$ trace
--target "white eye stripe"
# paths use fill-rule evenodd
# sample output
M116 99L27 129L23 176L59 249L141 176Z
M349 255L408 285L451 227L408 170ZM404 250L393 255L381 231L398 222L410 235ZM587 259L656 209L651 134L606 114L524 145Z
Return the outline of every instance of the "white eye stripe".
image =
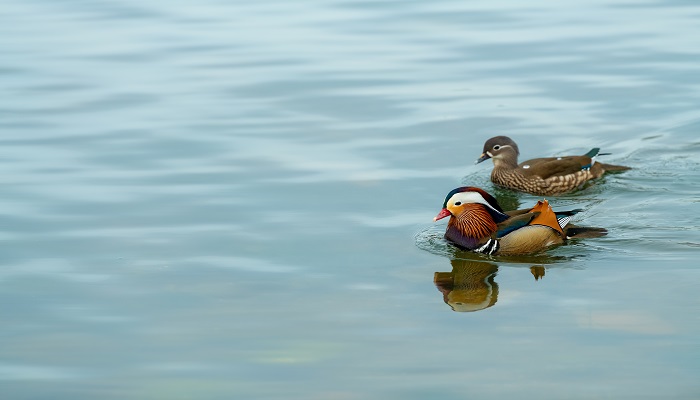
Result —
M468 191L466 192L460 192L455 194L450 198L450 202L453 204L460 202L463 204L466 203L476 203L485 205L493 210L499 212L485 200L481 194L477 192Z
M494 148L492 149L497 150L501 150L507 147L513 148L514 147L508 144L498 144L492 147ZM496 148L497 147L499 148Z
M510 145L494 145L492 149L496 151L501 151L505 148L512 148L512 146ZM494 157L492 153L490 151L486 151L486 153L488 156L493 158Z
M459 192L454 194L451 198L454 202L471 203L486 203L485 199L479 193L471 191L467 191L463 192Z

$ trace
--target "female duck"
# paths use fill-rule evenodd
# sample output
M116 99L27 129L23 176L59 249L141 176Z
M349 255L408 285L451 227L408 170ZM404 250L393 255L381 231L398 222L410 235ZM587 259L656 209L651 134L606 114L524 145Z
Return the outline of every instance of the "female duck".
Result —
M491 174L491 181L496 184L507 188L537 195L554 195L561 194L575 190L583 186L587 181L601 177L605 172L629 170L629 167L607 164L596 162L596 156L601 155L599 148L594 148L584 155L532 159L518 164L519 149L516 143L507 136L497 136L490 139L485 143L481 157L475 163L479 163L489 158L493 159L494 167Z

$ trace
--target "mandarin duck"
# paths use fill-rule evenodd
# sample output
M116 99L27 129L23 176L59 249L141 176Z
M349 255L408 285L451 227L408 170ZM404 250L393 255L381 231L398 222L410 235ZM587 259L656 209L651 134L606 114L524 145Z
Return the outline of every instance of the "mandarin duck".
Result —
M523 255L540 253L551 246L561 244L571 238L586 238L604 236L607 232L604 228L578 227L569 223L572 217L581 210L554 212L546 200L540 200L533 208L504 212L494 197L482 189L474 187L461 187L453 190L446 196L442 209L434 219L434 221L450 216L444 238L461 248L488 255Z
M476 160L476 164L491 158L495 164L491 174L491 181L500 186L536 195L554 195L566 193L582 187L587 181L601 177L604 173L622 171L630 169L629 167L601 163L596 161L596 157L608 153L600 153L600 148L594 148L584 155L532 159L518 164L519 149L516 143L507 136L496 136L486 141L482 155Z

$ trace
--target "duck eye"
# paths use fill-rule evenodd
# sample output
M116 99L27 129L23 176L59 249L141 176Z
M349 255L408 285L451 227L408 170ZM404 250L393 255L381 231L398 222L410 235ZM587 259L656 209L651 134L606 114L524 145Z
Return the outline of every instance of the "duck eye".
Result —
M461 202L457 202L453 205L458 206L462 204Z
M495 145L493 148L493 150L497 150L496 151L500 150L501 146L499 145Z

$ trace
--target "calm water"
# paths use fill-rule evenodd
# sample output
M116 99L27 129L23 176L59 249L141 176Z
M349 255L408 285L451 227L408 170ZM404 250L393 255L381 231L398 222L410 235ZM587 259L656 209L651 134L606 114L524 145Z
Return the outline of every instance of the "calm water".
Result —
M0 392L3 399L579 399L700 399L700 4L694 1L391 1L90 1L4 0L0 28L0 228ZM495 189L488 180L491 164L474 165L485 139L503 133L517 140L524 158L585 152L596 146L611 154L603 161L633 166L632 172L609 176L580 193L549 199L556 208L584 207L580 220L609 229L609 236L559 247L544 257L508 260L486 259L455 252L440 239L445 224L431 222L448 191L464 183L484 187L510 207L531 205L537 198Z

